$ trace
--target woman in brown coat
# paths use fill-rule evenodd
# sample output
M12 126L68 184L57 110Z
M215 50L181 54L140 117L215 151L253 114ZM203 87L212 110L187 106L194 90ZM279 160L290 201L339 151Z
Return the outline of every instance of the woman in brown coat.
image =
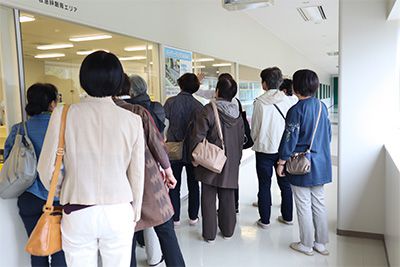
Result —
M195 169L195 176L198 181L202 182L202 188L201 201L203 238L208 242L215 241L217 230L217 219L216 200L217 194L219 199L218 216L218 225L224 238L227 239L233 235L236 222L235 199L235 191L238 187L239 166L242 155L242 148L244 140L244 130L243 121L236 102L231 102L237 92L237 83L232 79L220 79L217 84L216 95L216 102L220 119L225 146L225 152L227 159L224 167L220 175L200 166ZM218 131L212 106L211 104L207 104L196 117L192 134L192 150L205 138L211 143L216 145L222 148L222 142L218 136Z

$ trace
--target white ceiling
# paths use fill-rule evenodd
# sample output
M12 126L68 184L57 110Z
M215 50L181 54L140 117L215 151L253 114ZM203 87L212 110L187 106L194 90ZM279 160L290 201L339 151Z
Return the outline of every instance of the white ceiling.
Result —
M338 74L338 56L328 56L326 52L331 52L338 51L339 13L338 0L275 0L274 6L244 11L248 16L255 20L283 41L289 44L311 61L318 66L322 68L329 73L334 74ZM316 6L321 4L328 19L319 24L310 21L306 23L297 11L298 7Z

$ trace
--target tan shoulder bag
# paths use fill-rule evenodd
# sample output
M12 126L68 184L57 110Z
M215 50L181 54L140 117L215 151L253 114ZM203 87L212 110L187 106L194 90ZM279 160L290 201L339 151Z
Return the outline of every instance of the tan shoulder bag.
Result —
M221 125L217 108L216 104L212 100L211 104L214 112L215 117L215 121L218 129L218 135L222 142L222 149L216 145L209 142L204 137L203 141L196 146L192 153L192 157L193 159L192 163L195 167L199 165L213 172L217 173L221 173L226 162L227 158L225 154L225 147L224 142Z
M40 218L30 236L26 245L25 250L32 255L37 256L48 256L62 250L61 235L61 225L62 209L59 207L54 207L53 205L59 173L61 168L64 151L65 135L66 119L69 105L65 105L63 109L59 137L55 167L52 177L50 188L46 204L43 208L43 213Z

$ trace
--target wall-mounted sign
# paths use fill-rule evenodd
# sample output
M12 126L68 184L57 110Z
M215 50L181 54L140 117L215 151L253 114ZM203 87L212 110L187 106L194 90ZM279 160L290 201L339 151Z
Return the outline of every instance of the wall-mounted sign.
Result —
M174 96L180 92L179 85L178 87L177 79L182 75L189 72L190 74L192 71L192 52L187 51L173 48L169 47L164 47L165 67L165 91L166 97Z
M71 12L77 12L78 8L77 7L72 5L68 3L62 2L64 1L46 0L37 0L40 2L38 3L44 4L49 6L53 6L55 8L63 9L63 10Z

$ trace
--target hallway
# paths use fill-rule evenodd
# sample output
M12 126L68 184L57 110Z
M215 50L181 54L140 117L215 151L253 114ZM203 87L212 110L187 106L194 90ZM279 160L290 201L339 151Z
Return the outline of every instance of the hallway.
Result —
M201 236L201 220L197 226L189 226L187 215L187 200L183 203L181 225L175 229L188 267L198 267L202 266L217 267L227 266L231 267L242 266L248 267L265 266L349 266L387 266L384 248L382 241L339 236L336 235L337 202L337 166L334 166L333 171L334 182L326 186L326 199L329 215L330 241L328 245L330 256L324 256L317 254L311 257L292 251L289 247L290 242L298 241L297 215L294 216L294 226L289 226L278 223L276 219L279 215L280 195L279 189L275 179L272 186L273 196L273 202L270 227L266 230L257 227L255 223L259 217L257 209L250 204L256 200L257 190L257 181L253 151L246 150L240 172L240 212L237 217L238 222L234 236L229 240L224 240L220 234L217 235L216 242L211 244L204 242ZM337 125L333 126L332 153L334 165L337 154ZM144 249L137 247L138 266L146 266Z

